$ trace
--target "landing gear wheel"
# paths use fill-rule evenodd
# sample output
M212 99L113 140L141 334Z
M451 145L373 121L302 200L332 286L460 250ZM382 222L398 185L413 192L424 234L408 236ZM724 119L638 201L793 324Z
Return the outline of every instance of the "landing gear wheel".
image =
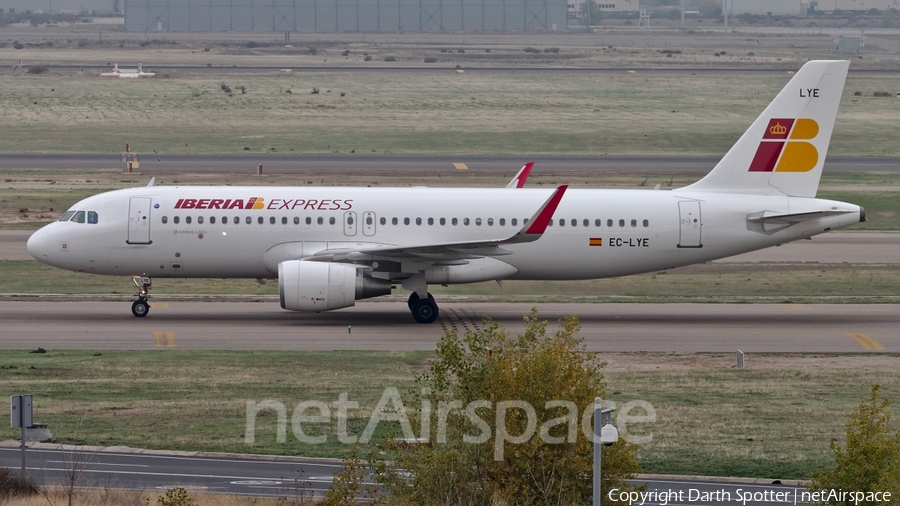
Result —
M418 293L414 292L410 295L410 296L408 300L408 306L410 310L412 310L414 306L415 303L420 300ZM434 301L432 294L428 293L427 296L429 301Z
M133 303L132 308L132 312L135 317L143 317L147 315L149 311L150 307L146 299L141 298Z
M419 323L433 323L439 317L439 309L433 298L430 298L425 300L418 299L415 303L412 304L411 311L414 319Z

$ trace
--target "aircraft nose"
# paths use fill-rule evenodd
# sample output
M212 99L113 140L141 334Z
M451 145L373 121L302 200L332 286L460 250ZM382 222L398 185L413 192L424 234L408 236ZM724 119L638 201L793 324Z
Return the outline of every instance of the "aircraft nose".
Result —
M29 253L36 259L43 262L47 262L49 250L49 245L50 241L49 234L45 229L40 229L29 237L26 246Z

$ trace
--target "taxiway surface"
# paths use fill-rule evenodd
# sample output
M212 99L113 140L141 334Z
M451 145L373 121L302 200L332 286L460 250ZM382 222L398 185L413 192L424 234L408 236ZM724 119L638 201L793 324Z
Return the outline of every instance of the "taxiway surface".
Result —
M354 307L326 313L297 313L280 310L275 296L259 302L223 302L167 301L162 297L152 300L152 310L147 318L132 317L129 302L51 301L32 300L0 302L1 346L7 349L146 349L162 348L237 350L433 350L444 329L453 328L460 332L479 328L483 317L488 315L513 332L524 330L523 318L534 305L542 318L553 322L568 314L578 315L582 325L580 334L589 350L616 352L751 352L865 352L869 353L900 352L900 304L756 304L510 303L472 303L459 300L439 300L442 315L434 325L415 324L405 302L360 302Z

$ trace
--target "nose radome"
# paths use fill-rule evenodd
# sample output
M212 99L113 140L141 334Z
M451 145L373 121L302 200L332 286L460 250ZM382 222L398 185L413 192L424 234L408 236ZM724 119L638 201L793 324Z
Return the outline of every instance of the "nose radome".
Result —
M46 262L49 251L49 233L44 229L40 229L30 236L26 245L28 252L36 259L43 262Z

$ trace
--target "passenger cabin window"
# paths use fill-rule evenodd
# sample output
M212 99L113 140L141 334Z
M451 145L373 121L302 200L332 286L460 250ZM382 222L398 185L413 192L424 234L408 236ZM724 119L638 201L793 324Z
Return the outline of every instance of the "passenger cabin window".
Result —
M463 220L463 224L466 226L468 226L470 223L470 219L468 218L464 218Z
M323 225L324 223L324 218L322 217L318 217L317 220L317 224L319 225Z
M516 226L517 224L517 220L516 218L512 218L511 220L511 224L512 226Z
M312 221L311 217L306 217L305 222L307 225L311 225Z
M240 224L240 218L237 216L236 215L233 219L233 223L236 224Z
M417 217L415 221L416 221L416 225L422 225L422 219L419 217Z
M66 211L58 220L58 221L63 222L70 220L75 213L75 211Z
M386 219L385 217L381 217L379 221L381 225L386 225Z
M192 220L193 219L189 216L188 215L185 219L185 223L188 224L190 224Z
M488 218L487 221L487 225L489 226L493 226L494 222L493 218Z
M404 225L409 225L410 223L410 219L407 217L405 217L404 220Z
M275 217L273 216L269 218L271 219L269 220L270 224L274 225L275 223Z
M173 216L173 223L176 224L180 223L180 218L179 216L175 216L174 218Z
M632 227L636 227L637 225L637 221L636 219L632 219L631 221L631 225Z
M576 227L577 225L577 219L571 219L571 225L572 227Z
M252 224L252 218L251 216L247 216L245 219L246 224Z
M164 225L165 224L168 222L168 217L166 216L162 216L161 221Z
M87 220L88 224L97 224L98 222L98 213L93 211L89 211L87 214Z
M295 225L299 225L300 223L300 218L298 217L294 217L293 222Z
M77 211L72 218L71 221L77 223L85 223L85 212L83 211Z
M584 219L583 222L583 226L585 227L589 227L589 219Z
M264 218L261 216L259 216L257 221L261 226L264 222Z
M336 223L336 219L334 217L330 217L329 220L329 224L334 225Z
M480 218L476 218L475 221L476 226L481 226L482 224L482 219Z
M398 219L397 217L393 217L392 220L392 225L398 225Z
M608 227L612 227L613 225L613 221L612 219L608 219L607 221L607 225Z
M643 227L645 227L645 228L649 226L649 221L646 219L644 219L643 222Z
M596 219L595 222L595 227L601 227L602 223L602 220L600 219Z
M198 224L200 224L204 223L204 218L203 216L199 216L197 219Z
M442 217L439 222L441 226L447 225L446 224L446 219Z
M456 218L452 218L451 223L453 226L457 226L458 224L458 219Z
M620 219L619 221L619 225L620 227L624 227L625 225L625 221L624 219Z
M434 219L430 217L427 220L427 222L429 226L433 226L434 224Z
M215 216L211 216L210 219L210 224L215 224L216 222L216 218Z

